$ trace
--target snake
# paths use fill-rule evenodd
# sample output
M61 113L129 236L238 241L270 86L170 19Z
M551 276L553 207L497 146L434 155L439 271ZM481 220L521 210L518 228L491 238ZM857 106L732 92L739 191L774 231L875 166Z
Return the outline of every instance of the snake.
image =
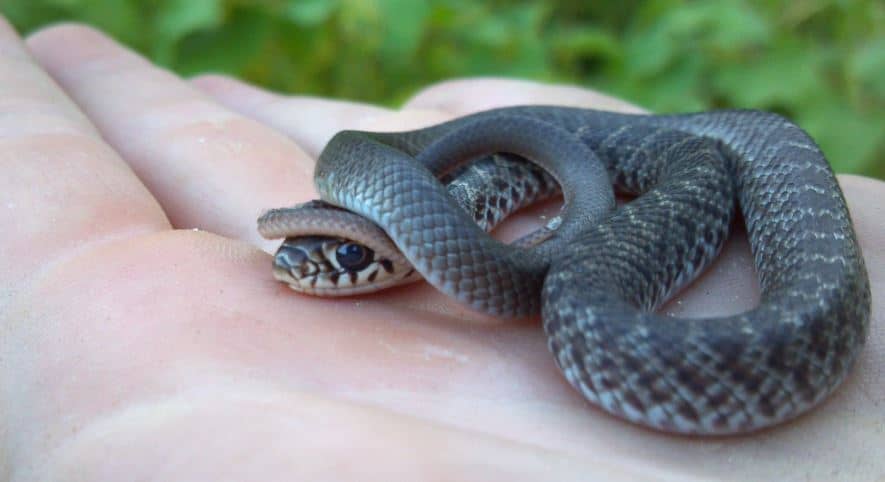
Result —
M402 132L341 131L333 136L319 156L313 178L321 201L267 211L257 220L260 233L269 238L286 238L274 259L274 275L296 290L319 295L359 294L422 278L439 290L475 310L503 317L540 316L549 348L563 376L588 402L619 418L652 429L679 434L726 435L751 432L788 422L821 404L851 372L868 335L871 305L869 280L847 204L829 162L810 135L781 114L751 110L726 110L671 114L630 114L564 106L526 105L481 111L428 127ZM659 314L655 311L711 264L741 218L745 227L760 288L759 304L746 312L723 316L683 318ZM561 190L564 202L557 221L509 246L487 233L505 214ZM524 183L520 187L501 179L512 173ZM615 205L615 193L631 197L623 206ZM334 280L316 281L321 273L332 273ZM489 203L504 215L489 214ZM454 196L459 189L471 195Z

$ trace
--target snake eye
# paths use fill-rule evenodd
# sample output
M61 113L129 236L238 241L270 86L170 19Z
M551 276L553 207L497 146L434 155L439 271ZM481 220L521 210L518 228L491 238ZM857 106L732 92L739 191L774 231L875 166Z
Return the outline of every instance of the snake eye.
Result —
M345 243L336 248L336 260L341 267L351 271L360 271L369 265L374 260L374 252L370 249L362 245L354 243Z

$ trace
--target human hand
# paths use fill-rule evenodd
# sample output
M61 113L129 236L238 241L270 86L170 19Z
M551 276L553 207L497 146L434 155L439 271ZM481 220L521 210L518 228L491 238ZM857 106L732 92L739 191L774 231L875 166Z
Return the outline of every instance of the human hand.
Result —
M209 76L187 82L156 68L93 30L75 26L51 28L27 39L32 59L6 24L0 26L0 228L0 274L0 377L0 474L14 480L243 479L282 480L415 479L465 480L674 479L871 479L885 473L882 449L885 349L882 319L885 230L881 224L884 183L851 176L841 177L871 275L874 310L870 338L850 378L824 405L791 423L748 436L702 440L660 434L622 422L588 405L559 374L538 323L499 321L465 310L424 283L358 299L322 299L296 295L271 277L270 244L256 235L255 220L262 210L312 199L312 160L334 132L347 128L405 130L474 111L510 104L544 103L631 110L627 104L581 89L493 79L447 82L425 89L398 111L341 101L273 95L223 77ZM758 296L746 242L736 238L708 274L664 309L685 315L733 312L753 306ZM501 230L506 239L541 224L539 215L556 211L552 205L522 213Z

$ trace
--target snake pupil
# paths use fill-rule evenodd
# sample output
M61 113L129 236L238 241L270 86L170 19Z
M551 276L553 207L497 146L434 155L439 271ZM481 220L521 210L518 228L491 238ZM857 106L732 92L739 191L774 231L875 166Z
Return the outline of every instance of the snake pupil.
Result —
M336 260L341 267L351 271L358 271L363 269L369 265L373 260L374 256L374 251L359 244L351 243L344 243L336 249Z

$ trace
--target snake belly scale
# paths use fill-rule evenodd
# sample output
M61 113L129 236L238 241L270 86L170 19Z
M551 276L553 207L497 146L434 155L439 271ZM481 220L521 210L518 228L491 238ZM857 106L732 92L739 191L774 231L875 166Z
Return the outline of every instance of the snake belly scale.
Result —
M339 132L324 149L316 166L315 183L322 199L375 223L416 270L432 285L476 309L508 317L540 312L550 348L566 379L592 403L621 418L663 431L699 434L730 434L752 431L790 420L818 404L842 382L864 345L870 317L869 281L847 207L832 170L814 141L796 125L775 114L753 111L726 111L672 115L625 114L554 106L520 106L485 111L422 129L399 133ZM461 161L498 152L515 153L543 166L563 187L566 202L560 227L544 242L529 248L507 247L488 236L448 195L437 179ZM712 318L681 319L655 314L653 310L695 277L718 253L732 226L735 201L746 225L762 295L758 307L737 315ZM289 236L286 226L298 224L297 214L271 213L259 219L259 230L271 237ZM615 211L600 180L610 189L639 196Z

